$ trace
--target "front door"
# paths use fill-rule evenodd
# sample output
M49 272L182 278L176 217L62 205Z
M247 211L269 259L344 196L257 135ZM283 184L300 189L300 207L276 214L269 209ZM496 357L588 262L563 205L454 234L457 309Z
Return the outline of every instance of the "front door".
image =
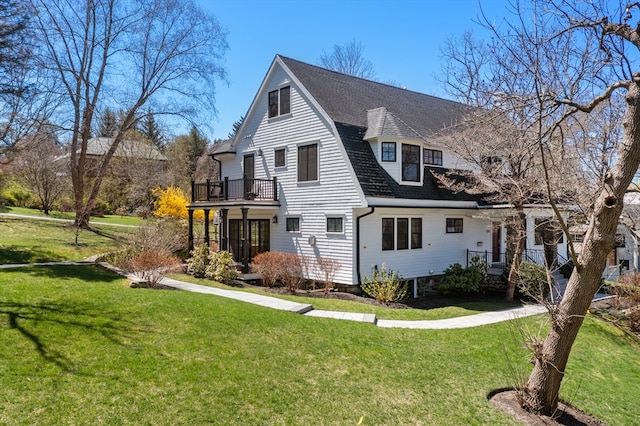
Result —
M264 252L269 251L270 247L270 221L267 219L248 219L249 233L250 257L249 262L258 254ZM237 262L243 262L242 258L243 228L241 219L229 219L229 239L230 249L234 259Z

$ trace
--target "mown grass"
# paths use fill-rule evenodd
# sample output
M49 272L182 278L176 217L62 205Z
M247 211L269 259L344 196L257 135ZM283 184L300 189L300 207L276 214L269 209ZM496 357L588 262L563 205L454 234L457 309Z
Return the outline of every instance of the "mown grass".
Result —
M434 320L458 317L519 306L521 304L510 302L487 302L461 301L456 305L430 309L399 309L353 301L318 297L304 296L304 291L297 295L278 294L255 288L242 288L232 287L206 279L195 278L186 274L169 274L170 278L202 285L239 291L243 291L275 297L300 303L313 305L314 309L334 311L375 314L378 319L401 320Z
M124 247L128 239L136 230L132 227L118 227L103 225L92 225L93 230L82 230L78 236L78 242L76 246L76 228L64 222L57 222L38 219L29 219L0 216L0 264L31 263L53 261L80 260L92 255L110 252Z
M381 329L369 324L300 316L212 296L185 292L129 289L121 278L94 267L57 266L14 269L0 271L0 388L0 425L92 424L162 424L183 425L206 424L356 424L362 416L364 425L390 424L461 425L513 425L518 423L489 405L485 395L493 389L513 385L519 375L529 371L528 353L523 349L515 326L536 330L541 317L468 329L450 330ZM612 425L634 424L640 415L637 397L640 393L640 346L601 320L587 318L569 363L562 396Z
M49 218L69 220L74 220L76 214L69 212L51 211L49 215L45 215L41 210L17 207L5 207L0 212L18 214L44 218ZM140 217L132 216L108 215L97 217L92 217L90 221L95 223L137 226L141 224L142 219Z

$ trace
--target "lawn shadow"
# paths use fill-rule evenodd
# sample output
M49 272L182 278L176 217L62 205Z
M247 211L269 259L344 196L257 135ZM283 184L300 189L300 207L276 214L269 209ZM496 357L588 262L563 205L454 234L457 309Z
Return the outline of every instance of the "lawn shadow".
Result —
M19 264L56 261L61 261L65 260L63 257L50 250L46 250L36 247L25 248L18 246L13 245L7 246L0 247L0 264Z
M71 278L75 278L87 282L102 282L113 283L123 279L123 277L113 272L94 264L78 265L58 264L56 265L30 266L22 268L21 271L34 277L43 277L60 279Z
M93 339L101 338L119 346L130 346L130 342L134 342L140 334L145 332L144 327L126 318L126 314L121 312L110 312L104 310L104 305L74 304L46 301L35 303L0 301L0 317L6 316L9 329L16 330L33 345L38 354L46 361L54 364L64 371L82 375L71 357L65 354L65 349L62 344L67 340L70 334L79 330L88 335L94 335ZM51 326L46 328L47 332L37 332L38 328L43 331L42 324L47 324ZM61 330L57 335L51 332L57 327Z

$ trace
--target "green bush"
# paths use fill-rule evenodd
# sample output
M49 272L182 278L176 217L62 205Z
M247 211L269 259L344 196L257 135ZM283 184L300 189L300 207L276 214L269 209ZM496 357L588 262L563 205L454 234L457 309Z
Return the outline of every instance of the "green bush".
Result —
M32 196L31 192L26 188L13 180L7 187L4 191L2 195L8 205L16 207L27 207L30 205Z
M522 298L534 300L536 301L546 299L550 292L550 288L547 279L547 272L544 266L529 262L522 262L520 265L516 284L519 296Z
M444 271L444 276L436 288L440 292L447 295L463 295L480 293L485 289L487 280L487 268L485 263L481 261L478 257L474 257L468 267L463 267L458 262L452 265Z
M205 276L210 279L224 283L227 283L238 277L238 274L234 264L233 256L228 251L220 251L218 252L211 252L208 259L209 263L206 267L205 272Z
M361 288L366 294L383 303L390 303L402 301L408 296L408 283L394 271L383 268L381 271L374 271L371 278L364 276L361 284Z
M209 264L209 258L210 252L209 247L205 244L197 246L190 252L191 256L187 260L188 271L195 277L200 278L204 278L206 275L207 267Z

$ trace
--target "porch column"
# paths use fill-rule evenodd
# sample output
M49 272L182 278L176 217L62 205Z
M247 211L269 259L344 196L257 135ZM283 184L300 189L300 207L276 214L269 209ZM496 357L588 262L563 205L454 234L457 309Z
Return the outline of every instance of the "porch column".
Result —
M249 208L241 208L242 215L243 233L241 241L242 263L243 263L242 270L243 273L249 273L249 264L250 250L249 237L250 233L249 231L248 216L248 212Z
M208 248L210 246L210 242L209 223L209 216L210 210L208 209L203 209L204 215L204 242Z
M221 220L220 225L220 249L223 251L229 251L228 244L228 224L227 219L228 209L220 209L220 216Z
M192 209L188 209L188 251L191 252L194 248L193 227L193 211Z

